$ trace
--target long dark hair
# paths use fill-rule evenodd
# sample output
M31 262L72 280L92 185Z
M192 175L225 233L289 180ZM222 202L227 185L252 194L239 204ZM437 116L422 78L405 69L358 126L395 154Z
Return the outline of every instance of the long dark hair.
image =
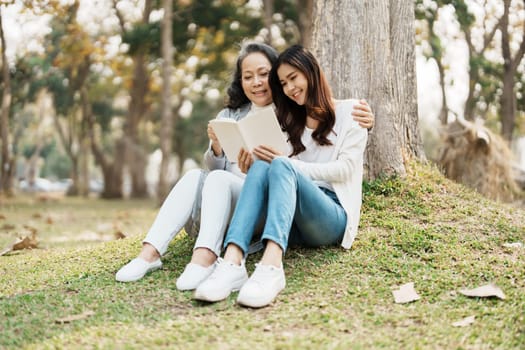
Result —
M260 53L266 56L272 66L277 59L279 53L272 47L266 44L253 41L246 41L241 44L241 48L238 55L235 66L231 83L227 90L227 96L226 107L234 109L238 108L245 104L249 103L250 101L242 89L241 74L242 76L242 62L249 54L256 53Z
M293 149L292 155L297 155L305 150L305 146L302 144L301 139L306 123L306 117L309 116L319 121L319 124L312 134L312 138L320 145L331 145L332 143L327 137L332 130L335 123L335 112L333 103L331 90L323 72L313 54L300 45L295 45L290 47L281 53L271 68L269 81L274 103L277 109L276 113L282 126L288 133ZM299 105L294 101L285 95L277 73L278 68L283 64L288 64L295 68L305 75L308 85L306 100L304 105Z

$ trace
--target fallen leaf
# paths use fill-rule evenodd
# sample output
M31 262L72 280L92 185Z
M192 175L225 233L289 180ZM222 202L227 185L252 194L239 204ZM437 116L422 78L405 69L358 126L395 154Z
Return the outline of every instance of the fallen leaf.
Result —
M7 218L2 214L0 214L0 220L4 220Z
M127 238L126 237L126 235L121 231L116 231L114 235L116 240L121 239Z
M15 225L9 224L5 224L2 226L2 230L6 230L7 231L15 229Z
M461 320L457 321L452 324L455 327L463 327L468 326L474 323L475 319L475 316L469 316Z
M12 251L27 249L32 249L37 248L38 243L37 240L36 236L37 232L35 228L31 228L31 234L24 237L19 238L14 242L5 248L0 252L0 256L4 255Z
M38 219L42 217L42 214L40 213L34 213L32 216L33 218Z
M505 296L503 292L500 288L493 284L490 284L482 286L472 289L463 289L459 291L462 294L469 297L497 297L500 299L504 300Z
M50 225L54 223L54 221L52 217L48 216L46 220L46 223Z
M13 251L17 250L30 249L37 248L37 242L34 238L26 236L21 239L20 239L13 244L13 248L12 249Z
M55 323L61 324L70 323L74 321L85 319L95 314L95 312L90 310L87 310L81 314L73 315L62 318L57 319L56 318Z
M421 299L420 298L420 297L417 293L414 288L414 282L410 282L400 286L398 290L392 290L395 301L395 303L407 303Z
M503 247L508 248L521 248L523 247L523 243L521 242L514 242L512 243L505 243L504 242Z
M37 202L57 202L63 199L64 195L59 193L39 193L41 194L37 194L35 198Z

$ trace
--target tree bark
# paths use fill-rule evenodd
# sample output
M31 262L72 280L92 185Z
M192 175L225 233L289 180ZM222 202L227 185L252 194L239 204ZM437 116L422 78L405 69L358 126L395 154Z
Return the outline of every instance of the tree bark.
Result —
M11 103L11 85L8 61L6 55L6 44L3 27L2 14L0 8L0 36L1 46L2 68L2 74L3 86L1 107L0 116L0 131L2 147L1 154L0 185L0 192L8 196L13 196L13 183L14 169L12 157L10 149L9 118Z
M163 59L162 68L163 83L162 88L162 111L160 135L160 145L162 156L160 167L158 187L157 194L159 202L163 202L169 191L168 174L168 170L171 153L173 129L173 113L171 107L171 80L173 61L173 43L172 22L173 0L163 0L164 16L162 23L162 55Z
M313 20L314 0L298 0L298 8L302 10L299 11L299 21L298 25L301 35L300 42L303 47L311 48L313 31Z
M331 84L336 98L366 98L373 109L376 117L376 125L370 134L366 152L365 171L367 179L373 179L383 175L405 175L405 161L411 157L425 159L418 123L415 66L414 4L410 1L382 0L364 2L357 0L320 0L315 2L314 9L313 51L319 60Z

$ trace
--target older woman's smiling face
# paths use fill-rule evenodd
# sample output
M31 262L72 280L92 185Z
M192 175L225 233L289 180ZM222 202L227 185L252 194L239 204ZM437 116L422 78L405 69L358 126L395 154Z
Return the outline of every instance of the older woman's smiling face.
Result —
M251 102L258 106L265 106L272 103L272 97L271 90L268 83L269 74L271 69L271 64L267 57L264 54L257 52L248 55L244 58L241 64L241 80L243 91Z

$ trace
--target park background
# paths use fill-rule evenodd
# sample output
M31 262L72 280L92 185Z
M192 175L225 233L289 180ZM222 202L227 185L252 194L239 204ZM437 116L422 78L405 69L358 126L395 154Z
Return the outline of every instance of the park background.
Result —
M2 74L0 248L6 247L0 259L1 347L58 348L76 345L91 348L215 346L219 348L256 347L266 340L269 348L378 348L520 348L524 343L523 185L524 83L523 69L525 8L521 1L322 1L297 0L231 1L48 1L1 1ZM282 298L268 310L250 311L234 307L234 299L212 308L191 302L191 294L177 293L173 284L189 256L191 241L183 238L174 242L162 272L132 286L114 284L114 271L134 255L165 194L184 170L199 165L207 142L205 125L221 109L238 45L244 37L268 42L280 50L296 42L313 48L324 66L338 96L366 97L373 109L377 120L368 145L363 215L359 240L349 254L332 247L320 251L298 250L287 256L288 286ZM459 296L456 290L494 282L506 292L508 298L470 299ZM391 289L412 280L424 298L407 306L393 304ZM452 326L456 320L475 315L477 320L465 328ZM13 249L18 237L24 249Z

